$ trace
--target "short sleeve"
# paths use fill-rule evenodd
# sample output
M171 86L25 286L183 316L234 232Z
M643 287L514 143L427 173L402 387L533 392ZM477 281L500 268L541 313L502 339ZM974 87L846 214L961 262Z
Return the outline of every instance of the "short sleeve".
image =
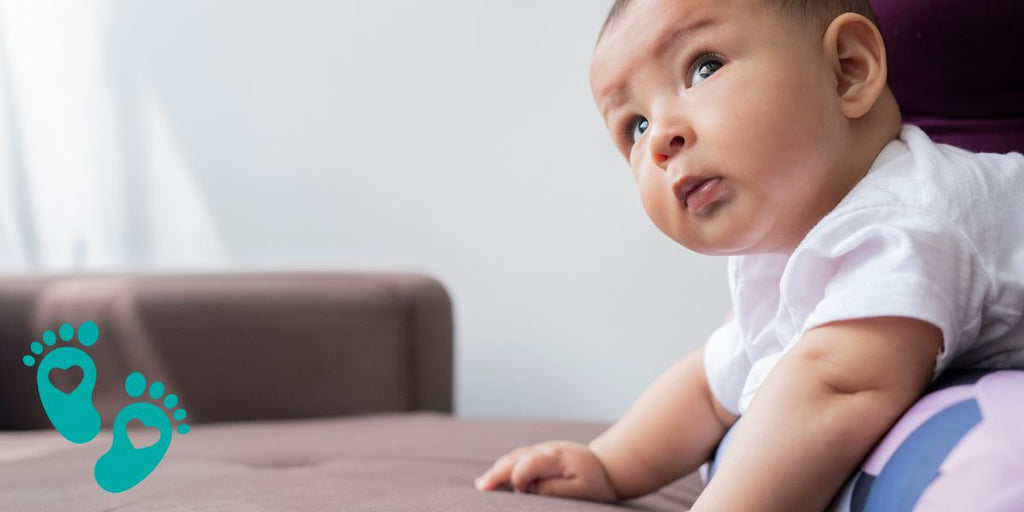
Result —
M936 361L933 375L937 376L957 353L963 340L978 328L987 280L972 244L948 222L916 217L905 209L878 207L855 211L833 220L828 227L816 227L791 259L788 278L783 281L783 299L796 316L806 320L798 328L798 338L811 329L835 321L886 316L909 317L933 324L942 331L944 346Z
M711 334L704 348L704 365L709 387L712 393L722 406L734 414L739 414L739 402L751 363L744 350L738 320L734 318L727 322Z

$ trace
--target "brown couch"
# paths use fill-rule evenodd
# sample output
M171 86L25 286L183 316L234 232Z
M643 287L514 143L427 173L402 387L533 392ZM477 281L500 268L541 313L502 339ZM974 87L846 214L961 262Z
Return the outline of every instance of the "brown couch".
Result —
M687 510L701 486L694 474L654 494L616 506L505 492L475 492L471 481L509 448L555 438L586 442L607 426L595 423L464 419L452 416L452 312L448 295L438 281L416 274L296 273L292 274L27 276L0 279L0 510L243 510L247 511L352 510ZM100 327L99 342L85 349L98 367L94 401L105 426L97 438L80 446L64 440L50 425L37 393L36 368L23 365L31 341L66 322L76 326L90 319ZM145 480L120 494L103 491L93 477L94 462L112 446L111 421L132 399L125 394L124 377L137 370L179 396L192 430L184 436L174 432L166 456ZM82 378L82 371L51 372L51 382L69 392ZM131 429L131 439L143 446L157 441L153 429Z

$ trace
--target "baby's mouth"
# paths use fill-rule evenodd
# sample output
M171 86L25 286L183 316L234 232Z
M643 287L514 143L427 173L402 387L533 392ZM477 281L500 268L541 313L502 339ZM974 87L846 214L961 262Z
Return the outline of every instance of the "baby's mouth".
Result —
M721 177L703 177L689 176L676 181L673 185L673 191L678 200L692 213L700 213L707 206L721 195Z

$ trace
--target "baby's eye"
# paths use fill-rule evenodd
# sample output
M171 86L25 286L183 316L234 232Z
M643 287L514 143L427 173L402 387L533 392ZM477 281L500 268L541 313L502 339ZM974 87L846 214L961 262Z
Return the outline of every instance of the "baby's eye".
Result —
M646 132L649 127L649 122L645 117L639 116L630 121L630 122L627 126L626 134L630 143L634 143Z
M724 64L721 59L713 55L705 54L696 61L692 69L692 74L690 80L690 86L696 85L709 77L721 68Z

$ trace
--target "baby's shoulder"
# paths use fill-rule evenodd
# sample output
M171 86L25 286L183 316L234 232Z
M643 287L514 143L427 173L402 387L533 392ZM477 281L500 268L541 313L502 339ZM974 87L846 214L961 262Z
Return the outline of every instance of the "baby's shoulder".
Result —
M887 146L866 175L836 207L818 223L808 235L805 245L835 245L849 239L863 239L870 234L906 232L930 239L929 243L968 243L984 253L995 253L1007 248L1007 243L1024 238L1024 202L1018 199L1024 187L1024 157L1019 153L1002 154L974 153L948 145L934 143L917 128L905 129L901 139Z

